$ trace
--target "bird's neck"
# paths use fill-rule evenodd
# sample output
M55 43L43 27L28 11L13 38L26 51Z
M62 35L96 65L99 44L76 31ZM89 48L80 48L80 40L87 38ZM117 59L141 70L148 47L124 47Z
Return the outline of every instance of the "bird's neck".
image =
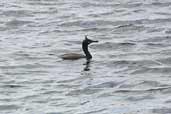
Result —
M86 59L89 60L93 57L92 56L90 53L88 49L88 44L83 43L82 46L82 48L86 56Z

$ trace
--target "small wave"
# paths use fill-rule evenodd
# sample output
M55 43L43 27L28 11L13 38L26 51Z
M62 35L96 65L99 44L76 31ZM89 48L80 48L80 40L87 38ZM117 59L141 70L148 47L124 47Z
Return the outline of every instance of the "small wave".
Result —
M157 2L152 2L151 5L161 7L167 7L171 5L171 2L161 2L155 1Z
M32 12L31 12L27 10L7 10L9 11L4 11L1 15L7 16L9 17L13 16L11 17L29 17L33 16Z
M6 23L6 26L11 27L15 27L22 26L27 24L34 23L31 21L27 21L15 19L16 20L12 20Z
M91 111L84 112L82 113L77 113L80 114L91 114L104 113L102 112L108 110L105 108L103 109L102 109Z
M164 32L167 34L171 34L171 29L169 29Z
M6 27L0 27L0 31L5 31L9 29ZM0 41L1 41L1 40L0 39Z
M155 98L149 95L144 95L142 96L134 96L126 98L126 100L133 101L135 102L136 101L149 100L151 100Z
M0 109L1 111L8 110L16 110L20 108L22 108L17 105L0 105Z
M54 67L50 65L38 64L26 64L22 65L18 65L6 66L7 65L3 66L0 66L1 69L21 69L19 68L23 69L26 68L24 69L29 69L42 68L50 68Z
M92 88L111 88L115 87L121 83L122 82L118 82L110 81L109 82L105 82L97 85L91 86L89 87Z
M146 43L146 45L153 46L161 47L165 46L165 44L159 43L155 43L149 42L151 43Z
M109 3L105 2L106 3L102 3L98 2L100 3L96 2L85 2L81 4L80 5L85 8L94 7L114 7L118 5L118 4L113 3Z
M162 58L156 60L166 65L171 65L171 57L165 57L167 58Z
M47 15L52 14L58 13L58 10L56 9L50 9L52 10L44 11L34 11L33 13L34 15L43 14L49 14Z
M167 12L168 13L160 12L156 12L154 13L158 15L171 16L171 13Z
M15 84L8 84L6 85L0 86L0 87L9 88L21 88L26 86Z
M84 94L86 95L89 95L97 93L103 89L99 88L101 89L97 88L87 88L83 89L75 90L68 92L70 93L65 94L68 96L74 96L77 95L75 96Z
M118 43L119 45L128 46L132 46L137 44L135 43L127 42L121 42L123 43Z
M171 108L159 108L155 109L152 109L153 114L154 113L161 114L170 114L171 112Z
M133 90L121 89L123 90L118 90L113 93L140 93L144 91L139 90Z
M85 27L89 27L87 28L91 27L95 27L100 26L106 25L104 26L114 24L112 21L96 20L92 20L94 21L73 21L61 23L59 26L68 27L72 26Z
M146 26L145 28L142 24L141 26L139 25L135 25L131 23L135 23L136 23L136 21L131 21L133 22L126 24L120 25L116 27L115 28L113 31L115 33L122 33L123 35L123 32L130 32L133 33L131 32L136 31L140 32L146 30Z
M146 89L123 89L117 90L113 93L142 93L145 94L143 93L154 92L158 92L159 90L159 92L170 89L171 87L169 86L165 87L157 87Z
M96 27L92 27L90 28L85 28L77 30L71 31L73 32L80 31L89 32L93 31L97 32L101 32L104 31L102 32L110 30L110 28L104 28Z
M60 93L63 91L50 90L51 91L46 91L41 94L47 95L50 95Z
M49 113L45 113L48 114L65 114L62 112L47 112ZM66 111L66 113L67 113L67 112Z
M28 4L31 5L36 6L34 5L41 6L54 6L58 5L56 1L50 0L51 1L41 0L29 0Z
M150 92L161 91L170 89L171 87L157 87L159 88L154 88L148 89L145 91Z
M162 87L169 86L169 85L158 83L160 82L154 81L144 81L139 84L137 85L147 85L153 87Z
M111 49L116 50L120 50L124 48L125 50L125 48L129 49L130 47L130 49L135 46L136 46L136 43L130 42L121 42L117 43L111 42L104 42L106 43L97 44L96 47L98 49L109 50L113 50Z
M141 68L132 72L131 74L136 74L149 73L158 74L159 73L166 74L171 73L171 67L154 67L152 68L148 67L145 67Z
M120 25L115 28L120 28L133 26L133 24L129 23L131 24Z
M130 1L129 3L121 4L122 7L127 8L131 8L140 7L144 4L140 2L135 3L137 2L132 2Z
M148 27L148 29L146 29L147 33L157 33L161 32L165 30L165 28L158 28Z
M141 81L143 82L132 84L123 84L118 88L135 88L140 86L141 87L155 88L157 87L160 88L164 87L165 88L170 86L166 84L162 84L156 81ZM149 90L150 90L150 89L149 88Z
M155 44L159 43L157 44L162 44L160 43L165 41L166 42L170 42L170 40L171 36L166 35L164 36L158 36L150 37L147 39L140 40L137 42L143 42L148 43Z
M40 95L35 94L31 95L27 94L29 95L23 97L22 99L21 97L21 100L25 100L32 99L36 99L40 97Z
M163 23L167 23L171 22L171 18L157 18L155 19L144 19L141 21L145 24L154 24Z
M170 105L171 101L171 100L168 100L164 103L169 103Z

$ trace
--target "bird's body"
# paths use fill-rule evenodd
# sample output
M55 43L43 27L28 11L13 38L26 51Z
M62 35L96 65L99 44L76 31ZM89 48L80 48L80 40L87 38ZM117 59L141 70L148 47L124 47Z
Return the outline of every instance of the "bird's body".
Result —
M82 43L82 48L85 55L82 54L72 53L65 54L61 56L63 58L61 59L68 60L75 60L83 58L87 58L85 59L89 60L93 57L92 56L89 51L88 49L88 45L94 42L98 42L99 41L94 41L87 38L87 36L85 36L85 38Z
M82 54L72 53L68 53L70 54L66 54L62 55L62 59L69 60L76 60L82 58L86 58L86 56Z

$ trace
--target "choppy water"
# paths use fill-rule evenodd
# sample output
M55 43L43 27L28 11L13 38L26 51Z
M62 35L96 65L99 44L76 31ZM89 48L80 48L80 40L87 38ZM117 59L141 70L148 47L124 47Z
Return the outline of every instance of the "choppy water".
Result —
M69 0L1 0L0 3L0 90L0 114L170 114L171 112L171 0ZM82 53L81 46L81 42L86 34L92 39L101 41L99 43L89 46L93 56L93 61L89 64L89 71L84 71L86 64L84 59L73 61L63 61L59 56L68 52L77 52Z

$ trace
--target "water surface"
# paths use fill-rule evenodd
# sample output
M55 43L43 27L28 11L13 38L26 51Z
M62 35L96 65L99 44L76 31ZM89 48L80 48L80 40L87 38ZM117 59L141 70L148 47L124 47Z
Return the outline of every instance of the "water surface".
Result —
M29 0L12 0L8 1L0 1L0 67L0 113L3 114L167 114L171 113L171 60L171 2L167 0L80 0ZM90 48L93 58L89 66L85 65L86 60L82 59L74 61L63 61L59 56L65 53L74 52L82 53L81 47L81 43L84 38L84 35L88 35L90 39L99 40L99 44L92 44ZM88 71L84 70L88 67Z

